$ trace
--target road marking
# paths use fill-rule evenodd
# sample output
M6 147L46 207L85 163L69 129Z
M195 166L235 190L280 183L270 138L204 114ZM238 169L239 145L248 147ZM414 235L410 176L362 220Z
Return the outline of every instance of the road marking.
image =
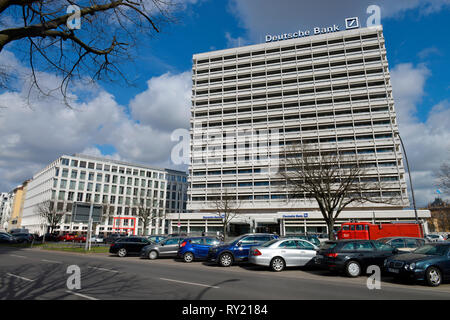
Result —
M26 281L33 282L34 280L23 277L9 273L7 273L7 275L21 279Z
M94 300L99 300L99 299L92 297L86 295L71 291L67 290L66 291L66 292L74 295L82 297L87 299Z
M97 267L88 266L88 268L90 268L103 271L107 271L117 273L120 271L109 269Z
M12 254L10 254L10 256L12 256L22 258L28 258L25 256L18 255Z
M202 284L195 283L182 281L170 279L164 278L159 278L162 280L175 282L187 284L201 286L205 287L216 288L218 289L220 287L214 286L213 286Z
M56 263L61 264L62 262L50 260L43 259L40 261L52 263Z

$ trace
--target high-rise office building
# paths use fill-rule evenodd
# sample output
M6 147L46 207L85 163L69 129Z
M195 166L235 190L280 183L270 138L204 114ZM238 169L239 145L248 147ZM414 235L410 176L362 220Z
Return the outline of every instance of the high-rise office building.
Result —
M341 154L364 155L365 166L369 168L360 181L381 182L383 187L371 190L372 196L390 200L394 196L400 199L396 204L367 203L356 208L402 208L409 205L402 155L382 26L371 28L363 28L198 54L193 56L193 77L191 129L191 155L188 209L200 211L211 211L214 207L214 201L226 192L240 201L240 210L251 213L276 212L282 210L301 210L317 208L316 200L306 197L298 199L289 199L289 192L282 178L276 174L279 154L281 158L283 147L293 143L298 143L322 152L338 149Z

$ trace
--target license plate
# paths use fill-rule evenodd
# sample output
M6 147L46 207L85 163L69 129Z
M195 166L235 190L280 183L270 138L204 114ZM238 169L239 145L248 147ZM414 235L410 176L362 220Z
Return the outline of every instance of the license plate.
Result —
M388 268L388 272L395 273L399 274L397 273L399 273L399 269Z

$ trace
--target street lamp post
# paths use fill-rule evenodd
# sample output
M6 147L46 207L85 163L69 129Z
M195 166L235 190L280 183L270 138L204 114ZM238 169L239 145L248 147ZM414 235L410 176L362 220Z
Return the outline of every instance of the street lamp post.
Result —
M411 189L413 204L415 215L416 223L418 223L418 215L416 205L414 192L412 180L411 173L410 169L407 155L406 150L399 132L397 132L397 134L401 143L402 148L404 153L408 171L410 185Z

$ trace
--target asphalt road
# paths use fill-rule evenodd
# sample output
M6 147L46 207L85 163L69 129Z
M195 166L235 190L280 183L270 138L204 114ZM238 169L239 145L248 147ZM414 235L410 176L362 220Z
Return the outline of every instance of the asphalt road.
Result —
M436 288L431 288L421 284L407 283L394 283L391 278L382 278L381 290L369 290L366 285L367 277L351 278L331 274L325 271L309 271L296 268L277 273L272 272L265 268L247 265L235 266L224 268L205 262L194 262L189 264L172 259L160 259L152 261L135 257L121 258L107 254L96 254L88 255L32 249L16 249L1 247L0 252L0 299L5 300L15 299L56 300L74 299L79 300L119 300L123 299L180 300L229 300L263 300L344 299L450 299L450 284L444 284ZM68 277L67 268L71 265L78 265L81 271L81 289L69 290L66 285Z

